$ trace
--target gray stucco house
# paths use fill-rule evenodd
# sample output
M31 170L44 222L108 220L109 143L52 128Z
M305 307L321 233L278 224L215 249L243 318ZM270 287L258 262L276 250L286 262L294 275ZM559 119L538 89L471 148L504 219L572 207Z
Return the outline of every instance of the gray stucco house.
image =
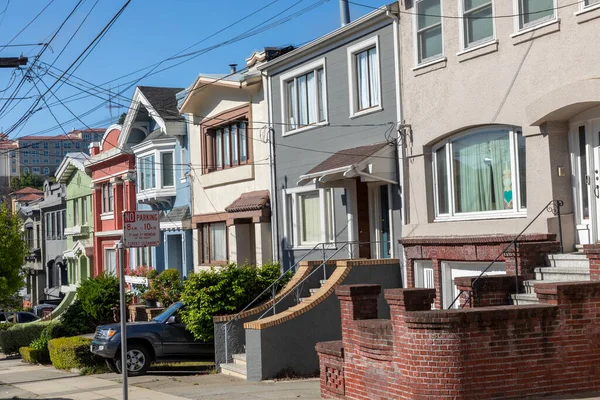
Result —
M273 146L271 150L274 160L272 206L277 217L276 234L278 245L276 259L281 259L287 269L300 259L345 258L365 258L372 259L397 257L399 253L396 242L400 236L401 218L401 196L397 158L398 144L399 104L398 47L396 41L395 11L397 3L377 10L301 47L258 67L268 76L268 102Z
M44 232L44 245L42 249L42 262L45 266L46 270L46 286L45 290L46 298L50 300L56 300L61 299L64 295L61 289L61 285L68 285L68 274L66 260L63 259L63 254L66 249L66 236L64 230L66 226L66 188L64 184L56 183L47 180L44 184L44 198L39 204Z

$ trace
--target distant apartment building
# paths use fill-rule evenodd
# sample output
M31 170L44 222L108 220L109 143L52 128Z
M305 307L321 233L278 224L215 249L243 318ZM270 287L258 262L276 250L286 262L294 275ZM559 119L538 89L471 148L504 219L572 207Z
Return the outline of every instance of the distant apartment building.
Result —
M17 153L16 162L17 174L23 174L27 173L46 176L50 176L54 174L66 154L70 152L83 152L89 155L89 143L101 141L106 128L93 128L82 130L74 130L64 136L64 134L53 136L24 136L16 139L18 149Z
M5 134L0 134L0 195L7 195L10 191L10 182L13 177L19 175L19 171L16 158L18 145L16 141L8 140Z

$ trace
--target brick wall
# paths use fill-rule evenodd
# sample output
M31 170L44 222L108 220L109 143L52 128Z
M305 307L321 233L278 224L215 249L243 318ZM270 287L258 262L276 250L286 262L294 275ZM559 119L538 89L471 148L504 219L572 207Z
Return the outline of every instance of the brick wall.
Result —
M160 314L165 308L148 308L144 305L131 305L127 308L129 308L129 321L134 322L149 321Z
M540 304L529 306L504 306L451 310L428 310L436 294L433 289L389 289L384 292L392 313L390 320L373 319L377 309L372 300L379 291L376 285L344 286L337 290L342 310L342 341L317 344L321 365L321 393L324 398L369 399L403 398L408 399L498 399L600 391L600 315L596 312L600 306L600 282L539 283L535 288Z
M482 276L481 278L473 277L459 277L454 279L454 283L461 294L459 299L461 308L466 307L483 307L507 305L511 304L510 301L510 295L516 293L517 284L514 276ZM522 287L523 280L519 279L519 287Z
M545 266L545 255L559 252L559 245L554 234L526 234L519 238L516 252L514 247L509 246L514 239L514 235L453 236L449 237L411 237L400 239L399 243L403 246L406 260L406 286L410 288L415 287L414 262L420 260L431 260L433 265L434 285L437 293L434 306L438 309L442 307L443 287L441 266L444 261L476 262L487 263L492 261L505 262L507 275L513 275L518 274L523 280L535 278L534 269L541 266Z

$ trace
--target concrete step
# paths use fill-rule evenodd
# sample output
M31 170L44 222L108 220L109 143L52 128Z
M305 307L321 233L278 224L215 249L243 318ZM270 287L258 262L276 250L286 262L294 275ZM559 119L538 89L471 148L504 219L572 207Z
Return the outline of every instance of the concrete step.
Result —
M220 364L222 374L246 380L247 378L247 371L246 366L242 366L234 363L227 363L225 364Z
M557 281L561 282L568 281L590 281L590 276L589 267L537 267L535 271L536 280L549 282L550 281Z
M245 369L247 364L246 361L246 355L245 353L241 353L239 354L233 354L232 357L233 359L233 363L237 365L242 366L243 366Z
M312 295L318 291L319 290L321 289L319 288L310 288L309 291L311 295Z
M326 280L321 280L319 281L321 286L322 286L328 281Z
M309 299L311 297L301 297L299 300L300 304L301 303Z
M521 293L519 294L512 294L511 297L513 304L518 305L539 304L538 299L536 295L535 294Z
M563 254L551 254L547 256L546 262L549 267L570 267L589 268L589 262L585 254L581 253L567 253Z

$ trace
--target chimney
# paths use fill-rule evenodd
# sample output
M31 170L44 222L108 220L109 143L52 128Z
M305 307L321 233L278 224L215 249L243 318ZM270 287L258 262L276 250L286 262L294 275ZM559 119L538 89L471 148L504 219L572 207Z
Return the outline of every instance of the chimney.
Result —
M230 68L230 73L232 74L236 73L236 70L237 64L229 64Z
M350 16L349 5L348 0L339 0L340 14L340 18L341 26L344 26L350 23Z
M100 153L100 143L98 142L91 142L89 146L90 155L93 156L94 156Z

